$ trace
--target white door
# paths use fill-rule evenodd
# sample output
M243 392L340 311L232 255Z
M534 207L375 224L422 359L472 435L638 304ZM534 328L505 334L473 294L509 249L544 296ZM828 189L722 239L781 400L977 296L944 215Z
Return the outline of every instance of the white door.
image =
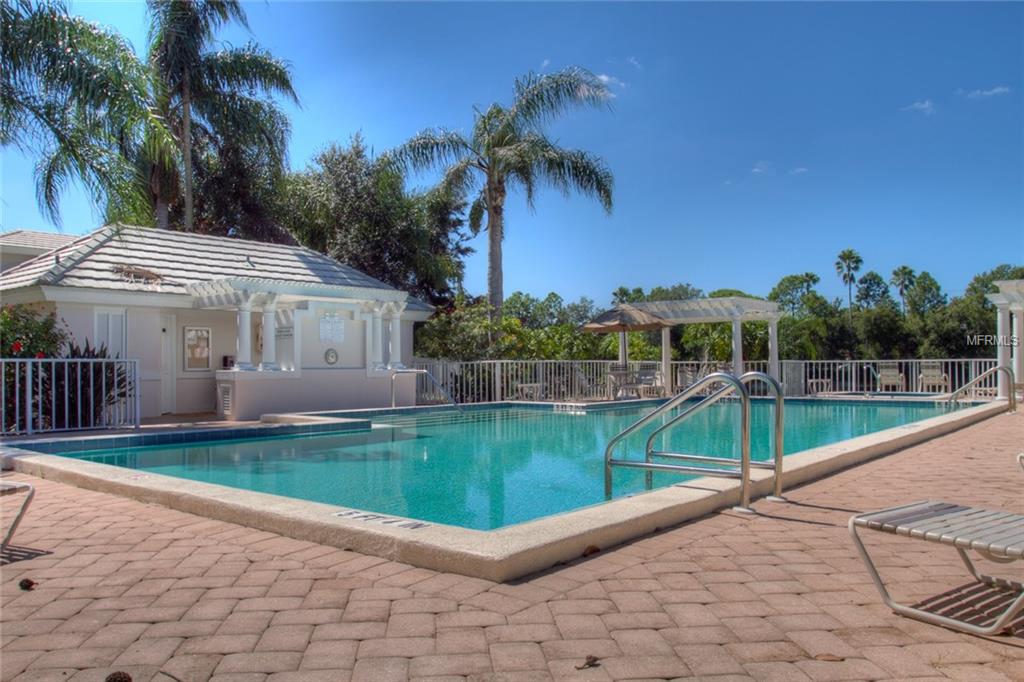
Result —
M160 368L161 396L161 415L175 412L176 382L175 378L176 346L177 339L174 315L160 314L161 332L161 357Z

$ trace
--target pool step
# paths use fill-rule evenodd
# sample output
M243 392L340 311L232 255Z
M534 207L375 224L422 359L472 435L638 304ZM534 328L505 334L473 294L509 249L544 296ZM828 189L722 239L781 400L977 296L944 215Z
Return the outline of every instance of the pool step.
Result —
M533 410L516 410L512 411L503 411L499 413L486 411L472 411L460 413L453 411L439 414L423 415L411 415L375 417L373 421L374 425L398 427L402 428L415 427L425 427L494 422L512 419L517 420L534 419L551 414L545 411Z

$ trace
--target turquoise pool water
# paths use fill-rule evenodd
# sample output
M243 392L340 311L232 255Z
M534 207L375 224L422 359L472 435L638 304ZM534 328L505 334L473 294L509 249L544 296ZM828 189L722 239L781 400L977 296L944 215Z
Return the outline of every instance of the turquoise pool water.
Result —
M508 406L469 408L463 413L447 410L413 411L372 416L375 429L318 435L206 442L67 453L63 455L177 477L399 516L478 529L492 529L603 502L603 449L613 436L653 408L649 405L595 410L582 414L560 413L551 409ZM932 403L813 400L795 400L786 402L785 451L791 453L939 415L950 410ZM692 417L671 432L669 448L682 452L738 456L739 406L722 402ZM769 459L772 412L770 401L756 400L752 412L752 452L754 459ZM614 496L643 491L643 471L619 468L614 471ZM640 458L649 430L643 430L622 442L616 456ZM655 476L656 487L679 482L686 477L660 473Z

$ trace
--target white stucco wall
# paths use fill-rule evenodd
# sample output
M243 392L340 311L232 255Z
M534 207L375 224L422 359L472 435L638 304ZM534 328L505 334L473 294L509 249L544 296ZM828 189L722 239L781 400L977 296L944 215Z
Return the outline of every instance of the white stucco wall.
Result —
M344 409L390 405L390 380L388 374L367 375L366 322L356 319L354 311L328 307L295 311L294 324L301 350L301 365L295 373L281 372L271 383L256 383L245 379L245 389L236 398L239 409L252 418L268 412ZM140 360L141 404L143 418L159 416L162 405L161 366L164 333L174 334L173 375L175 383L174 413L181 414L216 412L217 406L217 371L221 370L223 356L236 355L237 315L234 311L128 306L126 312L127 337L126 358ZM51 305L76 342L82 346L87 339L94 346L96 310L107 306L61 302ZM211 331L211 370L190 371L184 368L184 331L185 327L208 327ZM343 342L320 341L319 326L322 312L339 313L344 321ZM294 367L292 336L277 336L278 359L282 367ZM412 359L414 322L402 321L403 360L407 365ZM414 399L413 379L401 378L398 385L399 404L412 404ZM262 327L262 312L255 310L251 317L253 342L252 361L255 366L263 359L255 343L257 329ZM328 348L334 348L339 355L337 363L329 366L324 357ZM165 331L161 314L174 315L173 328ZM384 342L388 341L388 321L384 318ZM386 346L383 360L389 360Z

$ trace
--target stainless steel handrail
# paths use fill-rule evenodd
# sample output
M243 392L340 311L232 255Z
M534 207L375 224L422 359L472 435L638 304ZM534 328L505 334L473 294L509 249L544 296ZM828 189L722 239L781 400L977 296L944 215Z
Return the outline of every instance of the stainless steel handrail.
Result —
M391 377L391 408L396 407L395 383L396 378L401 374L421 374L427 376L430 380L440 391L444 395L448 402L461 412L462 408L454 399L446 388L426 369L393 369Z
M749 511L750 493L750 397L745 385L734 375L717 371L702 378L653 411L642 417L612 438L605 449L605 497L610 500L612 491L612 467L616 466L685 473L696 473L707 476L740 477L740 510ZM734 391L739 394L741 402L741 455L738 469L729 469L718 470L710 468L613 459L612 454L615 446L624 438L693 397L707 385L713 383L725 383L730 385L731 391L720 390L705 399L702 403L712 398L719 399L729 392ZM736 460L729 458L709 458L705 456L684 455L671 453L673 459L700 461L712 460L719 463ZM683 414L692 415L700 408L701 403L686 410ZM670 423L678 423L679 418L674 418Z
M1016 399L1014 382L1015 378L1013 371L1010 367L1003 365L990 368L953 392L948 396L947 401L951 403L959 399L960 395L986 378L997 372L1003 371L1006 374L1008 382L1008 411L1012 412L1016 412Z
M773 463L750 462L752 467L773 469L775 473L772 495L768 499L775 501L784 501L782 494L782 478L784 450L784 393L781 384L771 376L763 372L751 371L740 376L739 380L746 385L754 381L760 381L768 385L775 395L773 454ZM668 458L677 458L676 454L654 450L654 442L657 436L677 423L714 403L732 393L734 389L730 384L709 395L706 399L687 409L652 432L647 440L645 448L645 461L651 462L653 457ZM708 461L720 460L735 461L731 458L720 458L690 455L683 455L685 459ZM651 489L653 472L649 471L645 477L646 488Z
M782 490L783 484L782 480L784 449L784 391L782 385L774 378L764 372L748 372L740 377L740 381L746 384L756 380L767 384L775 394L773 454L774 462L774 481L773 494L768 499L775 501L783 501Z

